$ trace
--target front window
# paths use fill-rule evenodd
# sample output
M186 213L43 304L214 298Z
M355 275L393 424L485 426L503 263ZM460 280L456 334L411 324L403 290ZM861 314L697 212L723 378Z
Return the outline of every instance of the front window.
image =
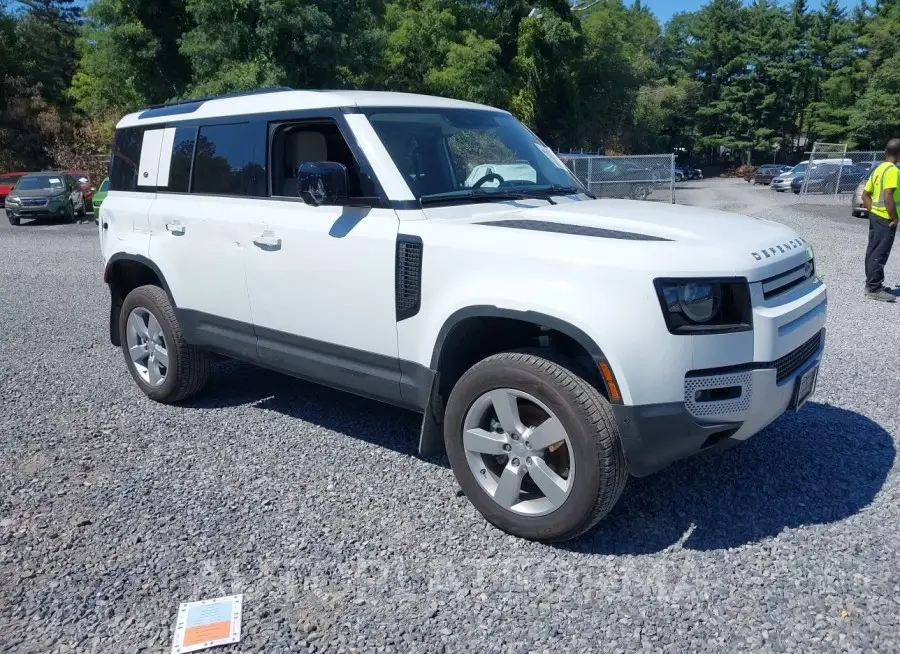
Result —
M20 179L15 188L16 192L27 191L62 191L64 188L64 183L62 177L58 176L46 176L24 177Z
M585 193L584 187L562 162L535 135L509 114L489 110L467 109L391 109L370 109L367 117L413 193L420 200L467 200L473 197L507 196L511 193L535 193L545 192Z

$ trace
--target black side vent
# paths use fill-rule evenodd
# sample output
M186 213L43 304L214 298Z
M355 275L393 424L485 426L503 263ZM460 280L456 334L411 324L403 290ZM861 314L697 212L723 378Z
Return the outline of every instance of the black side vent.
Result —
M397 240L396 259L396 313L398 322L416 315L420 309L421 301L421 293L423 242L419 237L406 235L399 235Z

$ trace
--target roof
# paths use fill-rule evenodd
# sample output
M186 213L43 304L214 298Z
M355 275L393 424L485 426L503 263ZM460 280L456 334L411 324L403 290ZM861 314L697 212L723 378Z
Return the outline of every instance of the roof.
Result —
M435 96L392 92L340 90L305 91L276 89L265 89L254 92L185 101L152 107L125 116L118 124L119 128L158 123L208 118L303 110L359 107L463 108L496 111L502 110L483 105Z

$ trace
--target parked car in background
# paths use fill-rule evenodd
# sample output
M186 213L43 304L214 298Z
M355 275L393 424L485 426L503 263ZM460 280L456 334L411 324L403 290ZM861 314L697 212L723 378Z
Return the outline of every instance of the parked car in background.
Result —
M675 181L695 180L704 178L701 170L687 165L675 164Z
M13 172L9 173L0 173L0 208L3 208L7 197L17 182L26 173L20 172Z
M864 218L868 218L869 214L863 203L862 196L867 181L867 177L859 183L851 199L851 212L854 217Z
M92 207L95 219L96 223L99 216L99 211L103 201L107 196L109 184L109 178L105 178L98 189L93 195L92 202Z
M85 216L86 207L81 190L76 180L64 172L42 172L23 175L7 198L5 210L10 224L19 226L21 219L52 218L61 218L68 222L74 222L76 216Z
M787 171L790 167L779 164L767 164L759 167L753 175L749 175L745 178L747 182L762 185L770 185L776 177Z
M772 190L780 192L788 191L791 187L791 183L795 176L799 175L802 177L805 173L808 167L808 162L802 162L791 168L789 168L779 175L772 179L770 186Z
M828 164L819 164L810 169L808 175L795 175L791 182L791 189L795 194L799 194L803 188L805 177L806 179L806 192L816 194L850 193L860 182L865 180L868 174L868 168L864 166Z
M82 193L86 206L91 206L93 195L95 191L95 187L92 186L90 175L84 171L66 171L76 182Z
M656 172L631 161L615 161L607 159L600 162L599 167L599 172L588 185L590 191L598 197L617 198L628 198L636 200L644 200L648 198L654 189L660 182L660 177Z

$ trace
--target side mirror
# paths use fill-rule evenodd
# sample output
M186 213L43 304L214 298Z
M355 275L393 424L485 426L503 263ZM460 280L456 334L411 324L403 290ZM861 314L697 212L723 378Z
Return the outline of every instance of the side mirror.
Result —
M318 162L305 162L298 169L298 183L299 195L305 203L313 206L332 205L342 205L346 203L348 195L348 175L346 167L340 163L328 161L320 161Z

